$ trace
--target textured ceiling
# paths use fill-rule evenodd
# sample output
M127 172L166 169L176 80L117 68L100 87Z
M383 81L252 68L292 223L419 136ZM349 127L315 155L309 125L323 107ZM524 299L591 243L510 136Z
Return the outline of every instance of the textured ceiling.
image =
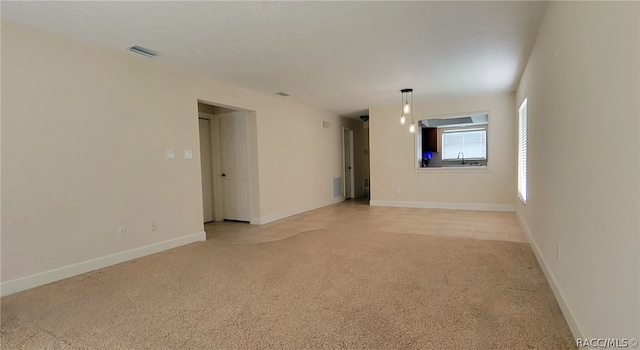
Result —
M345 116L358 116L371 106L400 104L402 88L414 88L414 100L514 91L516 87L546 8L547 2L510 1L506 2L256 2L172 2L152 1L130 2L15 2L1 1L2 18L79 40L122 51L132 45L139 45L159 52L163 55L154 59L171 66L211 77L271 95L280 91L288 92L291 97L280 97Z

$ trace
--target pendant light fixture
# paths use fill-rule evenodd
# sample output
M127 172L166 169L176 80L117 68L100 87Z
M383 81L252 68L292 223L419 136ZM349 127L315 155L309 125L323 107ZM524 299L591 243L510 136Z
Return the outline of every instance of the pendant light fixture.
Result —
M414 119L413 114L413 89L401 89L402 97L402 111L400 119L400 123L404 126L409 118L411 124L410 125L409 130L411 133L415 133L416 128Z

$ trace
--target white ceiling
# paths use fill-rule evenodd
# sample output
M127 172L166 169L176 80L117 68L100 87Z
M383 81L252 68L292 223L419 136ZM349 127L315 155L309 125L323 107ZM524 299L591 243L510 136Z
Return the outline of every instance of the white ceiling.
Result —
M372 106L401 103L401 88L414 88L414 100L515 91L548 3L535 1L477 2L254 2L232 1L171 2L153 1L131 2L111 1L89 2L1 2L1 18L124 52L130 45L139 45L162 53L156 60L177 68L205 75L271 95L279 91L288 92L291 97L280 97L345 116L359 116Z

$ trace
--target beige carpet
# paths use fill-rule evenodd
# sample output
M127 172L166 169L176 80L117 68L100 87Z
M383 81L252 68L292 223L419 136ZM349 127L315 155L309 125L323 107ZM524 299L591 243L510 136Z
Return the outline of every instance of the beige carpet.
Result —
M573 339L550 289L527 243L487 241L462 238L334 228L307 231L278 241L253 244L237 244L213 239L164 252L5 297L1 299L1 349L564 349L575 348Z

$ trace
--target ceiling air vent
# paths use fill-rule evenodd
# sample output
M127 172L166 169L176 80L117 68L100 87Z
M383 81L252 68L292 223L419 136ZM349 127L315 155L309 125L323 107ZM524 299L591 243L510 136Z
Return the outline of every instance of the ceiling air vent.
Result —
M149 49L138 46L132 46L128 48L129 51L148 57L153 58L159 56L159 53Z
M278 92L274 94L279 95L285 97L290 96L288 93L284 92Z

